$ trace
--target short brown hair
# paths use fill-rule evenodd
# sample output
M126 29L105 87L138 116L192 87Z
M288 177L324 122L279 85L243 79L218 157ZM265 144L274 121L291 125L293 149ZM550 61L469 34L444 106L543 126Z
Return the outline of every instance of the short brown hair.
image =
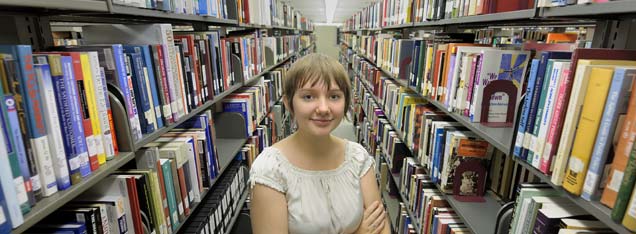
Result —
M290 110L293 114L294 110L293 105L291 101L297 89L303 87L307 82L311 82L312 86L320 82L327 85L327 89L331 88L331 83L333 80L344 94L345 100L345 112L349 111L351 99L351 93L350 82L347 73L342 65L336 60L323 54L318 53L314 53L305 56L294 63L288 71L283 81L283 94L287 99Z

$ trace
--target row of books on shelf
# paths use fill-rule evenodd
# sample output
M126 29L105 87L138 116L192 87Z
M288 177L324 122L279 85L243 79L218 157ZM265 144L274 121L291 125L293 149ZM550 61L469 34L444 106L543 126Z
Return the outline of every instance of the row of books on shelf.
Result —
M561 185L566 191L590 201L599 201L612 209L612 219L622 223L632 231L636 231L636 222L625 222L629 215L629 209L634 186L633 163L636 149L632 147L636 130L633 125L636 120L636 97L633 93L636 75L634 51L602 50L576 50L572 52L543 52L540 59L533 59L529 76L529 80L513 153L515 157L530 164L545 174L550 175L552 184Z
M88 191L46 218L27 232L47 232L61 228L79 228L74 223L85 223L86 233L144 233L144 229L151 233L171 233L185 220L194 204L200 202L202 197L220 174L221 168L215 142L215 133L211 110L203 114L195 116L149 144L135 153L135 162L123 167L94 186ZM2 209L8 212L8 220L2 226L10 229L19 225L22 219L22 213L17 213L13 210L27 209L31 206L25 198L23 193L15 193L15 185L10 181L2 183L3 205ZM11 178L10 174L14 167L10 167L2 177L3 181ZM2 161L2 165L9 165Z
M488 126L512 126L515 116L520 115L513 154L519 161L523 161L550 177L553 185L562 186L567 191L586 200L597 201L612 209L612 220L623 222L633 190L635 178L627 168L631 161L633 134L634 111L628 108L634 106L632 91L634 52L626 50L572 48L570 44L539 44L525 43L522 50L507 50L470 44L449 43L444 50L433 50L437 56L433 56L433 67L424 67L424 76L417 73L401 75L402 69L413 71L422 64L429 64L430 58L418 64L401 63L397 66L392 66L397 59L389 60L381 59L382 52L373 53L377 56L376 64L396 75L398 79L419 92L421 96L436 100L446 106L448 111L463 115L474 122L481 116L479 121ZM383 98L386 94L387 80L380 75L366 76L376 95ZM372 64L359 60L360 70L378 73ZM390 48L394 50L403 47L392 42ZM524 99L521 101L522 87L526 87ZM622 222L627 228L635 230L631 225ZM402 55L398 53L396 58L403 62ZM498 119L497 124L492 124L492 119ZM402 119L396 118L399 127ZM426 81L432 73L432 81Z
M220 179L217 182L210 192L210 193L195 212L191 216L188 221L180 233L228 233L232 230L232 219L236 219L236 217L243 207L242 198L248 190L247 185L249 174L248 169L242 161L234 161Z
M514 212L511 223L510 229L510 233L556 233L560 234L579 233L615 233L611 229L574 203L571 199L562 196L562 193L558 191L546 184L522 184L517 191L518 194L514 206Z
M128 6L133 7L146 9L150 9L179 14L183 14L207 16L225 19L229 19L227 4L237 4L233 1L219 0L113 0L114 5Z
M238 10L238 19L239 23L262 25L269 26L280 26L306 30L313 30L313 23L307 18L301 15L300 11L296 9L288 2L280 0L237 0Z
M597 231L611 231L602 223L594 219L591 215L572 203L570 199L565 197L557 198L560 204L570 204L565 206L554 215L552 209L546 209L546 217L537 218L537 210L542 207L535 208L534 212L527 212L522 208L529 199L535 199L522 192L513 192L526 190L525 182L535 182L539 180L518 164L513 165L514 161L501 152L496 152L490 155L488 177L488 181L483 180L485 176L484 159L464 157L450 153L451 160L455 155L460 163L442 162L447 172L437 172L444 177L436 182L433 174L424 164L420 164L416 158L411 157L409 152L384 118L382 110L377 105L364 103L359 108L364 112L357 117L362 117L360 132L361 140L370 144L377 141L377 146L367 147L372 152L376 152L376 160L382 162L377 170L380 175L380 183L382 187L391 191L391 187L385 183L395 183L393 190L394 197L403 197L402 207L411 212L403 212L406 220L399 221L411 223L414 218L417 225L398 225L408 231L415 232L415 228L420 227L420 233L439 233L432 230L438 230L434 218L432 223L425 219L430 218L430 205L442 204L446 207L450 207L445 200L449 193L454 195L454 199L461 202L472 202L480 200L477 194L482 193L486 182L488 188L497 194L501 191L500 186L505 186L513 196L505 198L509 200L517 196L517 213L535 215L531 218L523 216L527 223L523 224L513 223L511 229L517 225L528 229L524 231L511 231L511 233L538 233L558 233L559 229L573 229L580 228L584 230L591 229ZM450 147L453 151L453 130L446 130L447 141L443 143L443 148ZM443 226L443 233L452 233L450 228L458 228L462 231L470 231L461 223L461 219L457 219L458 227L452 227ZM466 165L469 169L462 168L465 161L480 162L481 166ZM544 189L553 191L552 196L563 195L547 185L543 185ZM373 100L366 94L360 93L361 100ZM502 165L506 164L507 169L502 174L497 172ZM461 142L455 152L466 152L471 149L461 150ZM484 146L479 146L471 152L483 151ZM395 164L401 161L400 169L396 171ZM365 89L356 84L356 88ZM449 152L444 152L446 158ZM570 231L563 230L563 234ZM448 191L449 185L452 190ZM467 147L480 145L476 144Z
M355 13L351 18L345 21L344 28L348 30L354 30L368 28L376 28L418 22L423 22L436 20L457 18L467 16L497 13L529 9L533 8L535 1L531 0L437 0L433 1L429 0L384 0L372 4Z

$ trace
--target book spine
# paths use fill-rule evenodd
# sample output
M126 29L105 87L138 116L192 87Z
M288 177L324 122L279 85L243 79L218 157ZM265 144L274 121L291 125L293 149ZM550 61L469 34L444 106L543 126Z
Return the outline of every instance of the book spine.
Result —
M175 121L185 115L186 109L185 105L183 101L184 97L182 93L182 89L177 85L181 84L178 77L180 76L176 59L177 56L174 44L174 38L171 25L169 24L161 24L160 26L163 37L162 38L162 47L164 54L164 58L166 70L169 79L173 80L175 89L176 104L176 108L172 108L173 111L176 111L177 115Z
M589 166L583 187L581 198L588 200L598 200L601 190L599 187L600 182L605 166L612 141L616 129L619 116L625 114L627 110L628 100L632 93L631 87L633 82L633 77L629 77L625 76L625 69L617 68L614 74L601 120L601 122L592 153Z
M526 129L529 123L529 116L531 101L534 95L534 87L536 82L539 59L533 59L532 61L529 79L522 108L522 112L519 125L517 134L515 139L515 143L513 153L514 157L521 157L521 153L523 148L523 143Z
M173 183L172 172L169 160L162 160L162 169L164 180L164 185L167 196L169 210L170 218L172 226L172 230L174 231L178 228L179 224L179 212L177 206L177 201L176 197Z
M78 101L80 105L81 121L77 123L82 123L84 131L83 132L86 140L86 144L88 152L88 162L90 167L90 171L93 171L99 168L99 162L98 162L95 144L95 140L93 136L93 130L90 117L90 113L87 94L86 88L86 84L84 81L84 76L81 65L80 59L78 53L70 54L72 61L73 71L77 89L77 93ZM81 175L84 177L88 176L90 173Z
M40 94L39 87L35 76L33 64L33 59L30 46L26 46L18 45L16 49L19 63L19 72L21 79L21 87L24 100L24 105L27 115L27 128L29 132L28 136L31 143L36 166L39 172L39 179L42 186L41 189L43 196L49 196L57 192L57 187L54 173L52 169L53 164L48 142L48 138L44 116L44 108L42 104L43 100Z
M81 53L80 56L81 68L83 73L85 90L85 97L87 102L88 110L88 117L90 120L90 126L92 130L93 149L97 158L97 163L99 164L92 168L92 170L96 170L100 165L104 164L106 160L106 156L104 151L103 136L101 129L100 118L104 117L99 116L96 103L96 99L94 83L95 77L91 70L91 67L89 58L88 53Z
M151 57L149 49L147 45L140 47L141 58L141 62L143 73L144 83L145 83L148 96L148 100L151 101L152 114L154 114L155 125L155 129L158 129L164 127L162 111L160 100L158 92L161 92L157 87L154 71L152 64Z
M545 79L542 84L541 92L536 94L540 94L537 103L537 107L536 116L532 119L534 119L534 128L529 130L529 135L525 135L528 137L528 142L524 156L526 161L531 165L534 158L534 150L537 144L539 131L540 131L542 118L541 118L544 114L545 109L544 109L547 97L549 93L550 81L548 78L549 75L553 75L553 70L554 60L548 60L545 71Z
M118 73L118 85L123 94L125 100L126 108L133 138L136 142L142 138L141 124L139 119L137 106L133 89L132 84L131 78L128 76L128 72L126 68L126 57L123 51L123 47L120 43L112 46L112 50L115 63L116 70Z
M24 222L23 214L21 208L19 204L23 204L18 201L16 187L14 183L13 176L11 173L11 169L9 159L8 157L7 144L0 144L0 194L4 194L7 203L7 207L9 219L11 223L11 227L16 228ZM6 143L7 138L4 135L6 131L0 131L0 139Z
M540 168L541 161L546 138L549 126L550 126L552 118L554 111L554 105L557 94L561 80L563 68L569 65L568 63L560 62L554 62L552 68L551 75L549 80L549 84L545 98L545 102L542 109L542 115L540 118L539 129L536 140L534 144L534 148L530 149L532 152L533 157L531 162L533 166L538 169Z
M589 163L592 151L594 145L594 141L598 131L602 113L597 110L603 109L608 93L612 79L613 69L601 68L593 68L590 77L590 84L587 90L574 142L572 147L572 151L567 168L563 184L563 188L567 191L576 195L580 195ZM618 221L621 219L614 219Z
M117 139L115 131L115 126L112 113L112 109L110 103L109 94L107 89L105 71L103 67L100 67L100 77L102 85L102 89L101 93L103 94L104 98L104 105L108 122L108 128L109 132L104 132L104 136L110 135L111 140L105 139L105 143L106 142L110 143L110 147L106 147L105 149L107 153L107 160L110 160L108 155L113 155L113 159L119 152L119 147L118 149Z
M551 119L549 127L545 144L541 156L541 160L539 169L546 174L550 174L550 170L552 162L552 159L557 148L559 138L562 127L563 115L566 107L565 102L566 97L564 96L569 96L568 87L571 87L570 82L572 81L568 78L571 72L568 67L564 67L562 74L563 78L559 86L556 99L554 106L554 112Z
M51 78L50 65L41 63L36 65L34 67L40 88L40 94L44 99L43 106L45 111L44 113L44 117L47 123L47 131L49 134L49 145L52 155L53 168L58 189L61 190L67 190L71 185L65 150L62 139L59 116L56 108L55 95ZM46 57L37 57L38 60L42 58L46 64Z
M57 105L58 111L62 116L61 128L64 139L64 143L67 154L67 159L71 176L71 183L74 184L81 182L82 178L91 173L88 149L84 131L84 125L81 124L83 119L81 111L81 106L79 100L79 93L76 85L78 84L75 80L72 62L72 58L68 56L62 56L61 60L64 77L54 78Z
M156 49L158 60L158 64L157 64L160 68L162 83L164 87L164 96L169 100L170 116L171 122L175 122L179 117L177 99L178 99L177 95L176 86L167 69L166 64L165 56L163 46L157 44Z
M152 58L150 62L145 65L150 66L149 69L153 70L154 81L156 85L157 94L159 98L160 108L161 117L164 125L168 125L174 122L174 120L172 117L171 103L167 79L165 72L165 67L161 63L158 51L159 48L150 45L149 47Z
M22 180L14 177L14 181L16 185L17 196L19 200L21 208L25 213L30 211L31 201L35 202L35 197L32 186L30 173L27 160L27 153L24 147L24 142L22 136L15 98L11 95L5 95L3 98L3 104L6 109L5 128L5 135L13 140L14 151L16 152L15 158L12 158L10 154L8 155L13 172L15 167L19 169ZM24 194L26 198L22 197L22 188L24 188ZM10 146L9 141L5 145ZM19 187L21 183L23 187Z
M146 87L144 80L143 67L143 62L139 53L135 53L131 54L127 54L127 67L131 69L132 86L135 93L136 101L138 107L142 111L139 113L140 121L142 128L142 133L148 134L154 132L156 129L155 115L153 114L153 110L149 99Z
M94 90L93 92L95 99L96 113L99 119L97 121L102 134L102 144L105 160L110 160L114 159L116 153L115 150L116 139L113 133L114 129L111 127L112 117L112 111L110 111L110 107L105 79L105 75L103 70L100 66L97 52L88 52L90 67L93 79L93 86ZM106 163L105 161L101 161L100 164Z
M624 172L623 178L620 185L614 207L611 212L611 219L617 222L622 222L625 213L634 187L634 183L636 180L636 147L632 147L628 161L627 165Z

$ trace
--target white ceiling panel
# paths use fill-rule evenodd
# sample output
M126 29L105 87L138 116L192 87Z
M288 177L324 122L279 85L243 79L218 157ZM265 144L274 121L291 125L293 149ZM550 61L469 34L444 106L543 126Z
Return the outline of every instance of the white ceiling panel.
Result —
M315 23L325 23L326 21L325 4L324 0L289 0L290 4L296 9L300 11L303 16L305 16ZM338 2L334 16L333 23L343 23L347 19L348 19L355 13L359 11L363 8L368 6L376 0L338 0Z

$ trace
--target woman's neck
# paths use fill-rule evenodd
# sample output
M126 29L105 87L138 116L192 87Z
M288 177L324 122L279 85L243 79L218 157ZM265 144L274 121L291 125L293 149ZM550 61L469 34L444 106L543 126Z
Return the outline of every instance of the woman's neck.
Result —
M293 136L293 143L297 145L299 149L304 149L303 151L311 152L315 152L314 156L323 156L335 148L338 142L336 138L330 135L326 136L322 136L318 137L303 133L302 131L297 131Z

